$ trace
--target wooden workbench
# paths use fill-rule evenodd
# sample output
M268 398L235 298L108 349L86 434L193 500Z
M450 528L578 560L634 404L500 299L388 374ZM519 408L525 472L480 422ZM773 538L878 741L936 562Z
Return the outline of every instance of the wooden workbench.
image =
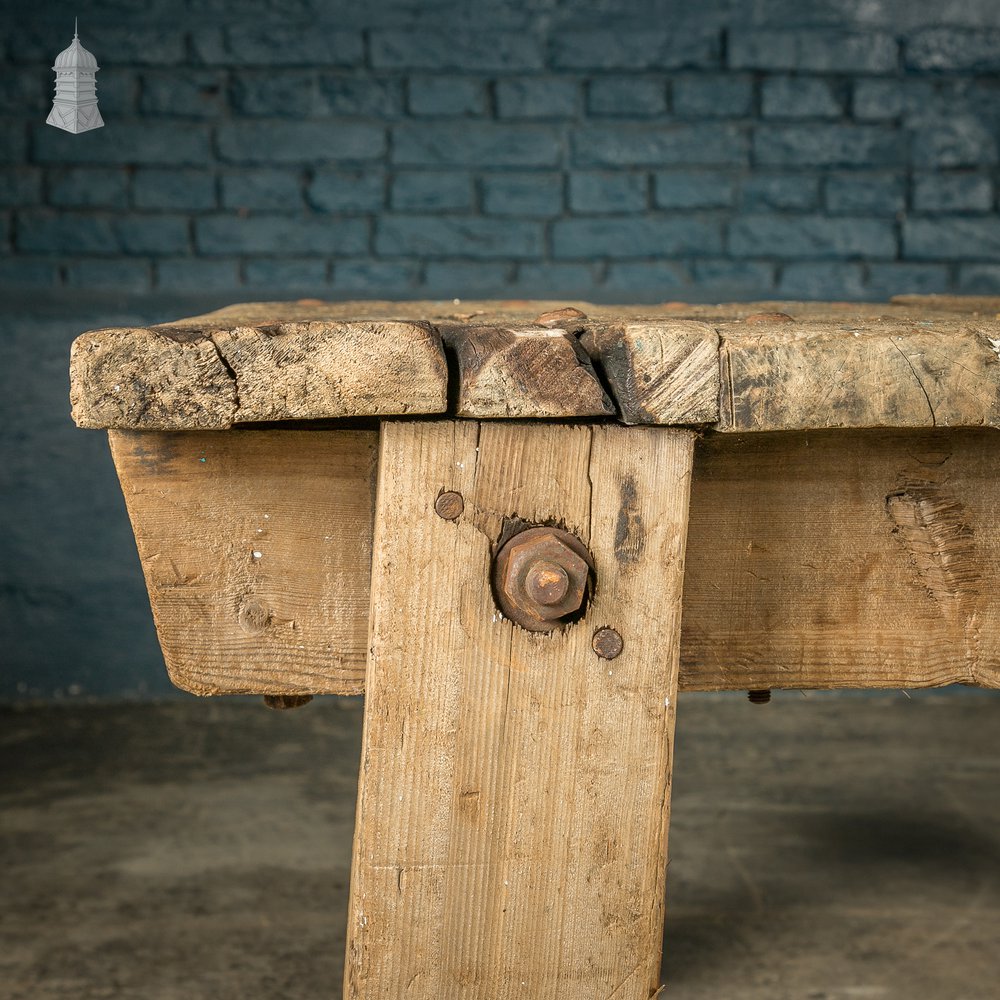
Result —
M317 694L367 694L344 993L347 998L649 998L658 990L673 731L677 690L804 688L1000 685L1000 625L997 460L1000 456L1000 299L906 296L887 304L755 303L716 306L600 307L582 303L254 303L160 326L90 331L74 343L71 368L73 415L79 426L108 429L168 670L175 685L199 694L260 693L283 705Z

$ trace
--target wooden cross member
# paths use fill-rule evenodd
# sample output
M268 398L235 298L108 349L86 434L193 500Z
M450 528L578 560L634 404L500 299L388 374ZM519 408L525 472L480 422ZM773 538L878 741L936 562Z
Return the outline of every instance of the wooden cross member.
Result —
M349 998L650 998L658 992L676 691L1000 684L996 459L1000 398L1000 300L908 297L884 305L758 303L724 306L602 307L553 303L256 303L152 328L94 330L75 341L70 372L76 423L109 430L167 667L176 685L199 694L257 693L290 705L314 695L367 693L343 993Z

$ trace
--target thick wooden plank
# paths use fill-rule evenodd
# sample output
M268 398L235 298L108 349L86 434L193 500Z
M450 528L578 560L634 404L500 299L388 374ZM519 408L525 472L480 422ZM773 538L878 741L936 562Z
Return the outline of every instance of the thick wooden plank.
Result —
M1000 324L947 318L938 314L920 324L879 320L868 324L763 322L722 325L720 430L737 432L858 427L1000 426Z
M454 351L457 361L456 414L463 417L486 418L565 418L615 415L615 409L594 372L590 359L575 336L562 329L539 326L507 327L506 326L442 326L445 343Z
M713 325L693 320L636 322L613 325L595 325L584 334L583 345L607 379L622 420L625 424L713 424L719 419L719 337Z
M1000 687L1000 534L999 435L983 429L921 432L880 431L707 437L700 443L696 460L684 598L681 684L687 689L888 687L913 688L955 683Z
M303 694L319 692L354 694L364 689L376 435L375 431L189 433L110 432L111 447L133 526L164 658L174 685L196 694Z
M688 432L665 429L426 422L387 424L383 430L374 560L371 647L349 925L347 998L568 998L613 996L618 1000L648 1000L658 986L680 600L692 442ZM588 541L596 561L597 591L583 622L549 635L525 632L499 616L489 588L491 548L500 535L505 514L536 521L556 519ZM625 650L612 661L597 658L590 643L595 628L609 624L622 633ZM433 503L443 489L463 493L466 510L456 522L437 517Z
M447 368L439 335L426 323L310 321L249 325L172 325L152 328L99 330L82 335L73 345L70 370L73 417L79 426L126 429L225 429L237 423L444 412L447 401Z
M982 626L971 664L965 652L969 615L939 612L900 538L906 506L896 506L896 522L888 518L886 497L906 483L916 484L942 472L972 531L982 579L1000 578L1000 552L991 540L999 536L1000 487L994 474L1000 459L1000 435L984 430L835 431L812 434L709 435L698 443L694 473L680 683L682 690L800 687L924 687L958 682L1000 686L1000 590L976 584L974 614ZM198 528L212 545L193 544L178 508L190 503L189 468L206 445L225 444L229 463L250 469L297 514L281 522L293 526L303 559L269 567L273 591L299 593L299 603L322 606L340 631L334 645L351 652L351 679L346 683L339 666L310 669L308 692L318 694L361 689L366 648L371 522L361 523L350 492L340 501L317 493L322 485L298 482L317 455L333 455L354 439L360 452L338 471L345 477L356 467L359 503L373 439L326 430L307 433L275 430L212 435L142 433L112 435L124 477L142 488L129 504L141 550L168 555L182 571L163 589L150 585L154 609L168 601L184 613L156 612L162 640L178 684L201 691L264 693L300 689L301 659L325 665L329 638L313 629L306 643L292 631L268 633L266 658L252 654L257 640L240 632L221 645L197 645L229 615L211 594L208 581L234 581L245 571L245 550L225 502L200 508ZM229 503L255 511L254 483L241 479ZM329 535L339 540L337 576L324 576ZM910 621L921 620L921 643L910 642ZM915 463L914 454L944 461L940 467ZM913 508L915 517L927 503L934 512L938 502L924 497ZM186 668L177 670L175 651L187 650ZM214 488L220 498L230 488L228 479ZM877 599L871 598L872 579L879 580ZM179 459L186 442L190 462ZM306 579L313 596L300 594ZM953 604L961 612L969 597Z

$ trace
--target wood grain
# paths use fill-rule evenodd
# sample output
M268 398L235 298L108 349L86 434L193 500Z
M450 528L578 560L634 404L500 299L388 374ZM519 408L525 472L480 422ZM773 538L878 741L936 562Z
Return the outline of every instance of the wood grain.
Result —
M648 1000L658 986L679 620L692 440L688 432L664 429L425 422L387 424L382 431L373 578L371 648L349 924L347 998L574 998L584 995ZM589 543L597 565L597 591L584 620L562 632L542 636L516 628L498 614L488 585L491 553L507 514L535 521L556 519ZM590 646L593 630L612 624L624 638L624 652L614 661L599 660ZM442 489L462 492L466 510L456 523L435 516L433 502Z
M994 583L1000 576L1000 489L996 476L1000 439L994 430L829 432L705 437L696 456L684 600L681 685L686 689L891 687L912 688L958 683L1000 687L1000 592Z
M1000 426L1000 324L936 317L919 326L907 322L879 321L866 324L794 323L722 324L720 430L736 432L860 427Z
M454 351L457 362L456 414L463 417L486 418L556 418L612 416L617 412L595 373L588 356L575 336L562 329L538 326L508 327L449 325L441 327L446 345Z
M424 323L305 321L250 325L174 324L159 327L98 330L83 335L73 344L70 370L73 417L79 426L124 429L226 429L237 423L444 412L447 401L447 368L439 335Z
M164 658L173 684L194 694L354 694L363 691L366 661L375 451L378 435L373 432L284 430L187 433L109 432L111 446L134 531Z
M606 377L623 423L628 424L715 424L719 418L719 337L714 325L692 320L594 325L584 336L582 344Z

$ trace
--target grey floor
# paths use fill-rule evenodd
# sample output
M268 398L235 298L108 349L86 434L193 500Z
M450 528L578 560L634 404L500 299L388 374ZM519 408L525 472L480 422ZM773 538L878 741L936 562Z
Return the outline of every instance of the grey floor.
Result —
M309 1000L339 996L361 712L359 702L330 699L282 714L242 701L8 709L0 713L0 996L6 1000L129 998L136 1000ZM678 1000L993 1000L1000 990L1000 699L973 695L833 697L787 694L760 708L737 696L685 696L680 706L664 957L667 996Z

